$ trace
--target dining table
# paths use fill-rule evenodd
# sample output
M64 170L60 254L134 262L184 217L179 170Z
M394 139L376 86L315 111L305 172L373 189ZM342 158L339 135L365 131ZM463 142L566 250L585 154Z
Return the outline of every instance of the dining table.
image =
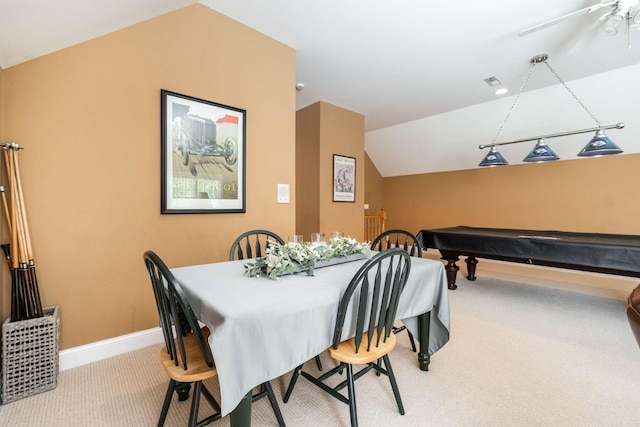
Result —
M349 282L366 261L365 257L320 268L316 267L311 276L304 272L281 276L275 280L266 276L252 277L245 275L245 265L255 260L249 259L179 267L170 269L181 286L197 318L211 330L209 341L216 364L220 389L222 417L229 414L232 427L250 426L251 420L251 393L254 388L265 382L279 377L325 351L331 344L339 301ZM428 370L430 357L449 341L450 317L446 275L442 261L412 257L410 273L399 303L397 317L419 341L418 366L421 371Z

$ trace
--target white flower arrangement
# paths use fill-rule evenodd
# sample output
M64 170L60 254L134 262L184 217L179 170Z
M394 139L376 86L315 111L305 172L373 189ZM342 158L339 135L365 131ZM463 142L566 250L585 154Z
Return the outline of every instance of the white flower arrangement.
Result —
M337 257L345 257L356 254L362 254L366 256L370 254L370 246L368 242L361 243L350 237L343 238L333 238L327 243L309 243L309 242L284 245L280 245L276 242L270 241L264 257L258 258L253 262L245 264L245 275L252 277L258 277L264 275L272 279L276 279L280 276L304 271L311 277L317 262L330 260Z

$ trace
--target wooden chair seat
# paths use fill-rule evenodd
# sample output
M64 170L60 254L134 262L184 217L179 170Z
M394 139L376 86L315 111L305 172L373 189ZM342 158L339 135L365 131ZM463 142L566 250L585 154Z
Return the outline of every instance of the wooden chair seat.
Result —
M355 365L361 365L376 361L393 350L396 344L396 339L395 334L391 334L385 342L381 339L377 346L372 346L368 351L364 341L360 344L360 348L357 352L354 338L341 342L337 348L330 347L328 350L330 357L338 361ZM377 342L377 334L374 333L373 343Z
M207 364L198 345L196 337L193 333L189 333L186 337L183 338L186 352L186 360L188 361L187 370L183 369L182 361L177 365L171 358L167 349L164 345L160 352L161 361L168 376L174 380L181 383L189 383L206 380L217 376L217 370L215 366L211 367ZM205 339L208 339L210 333L208 327L203 327L201 330ZM176 346L179 346L176 340Z

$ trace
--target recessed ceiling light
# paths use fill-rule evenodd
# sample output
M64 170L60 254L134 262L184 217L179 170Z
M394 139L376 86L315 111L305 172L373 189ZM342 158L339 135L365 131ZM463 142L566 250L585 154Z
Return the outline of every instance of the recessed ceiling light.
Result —
M495 91L496 96L497 95L501 95L504 94L508 92L508 89L506 88L500 88Z

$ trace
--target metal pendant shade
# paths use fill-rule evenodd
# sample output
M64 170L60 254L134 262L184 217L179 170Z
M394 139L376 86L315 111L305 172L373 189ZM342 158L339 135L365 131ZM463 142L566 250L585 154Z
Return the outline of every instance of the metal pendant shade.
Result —
M558 160L559 158L556 154L544 141L546 139L593 132L597 133L578 155L582 157L619 154L624 152L603 133L605 129L621 129L625 127L625 123L618 123L610 125L603 125L587 107L576 96L553 68L547 63L548 55L542 54L531 58L530 62L531 66L527 75L521 86L519 91L497 134L490 144L479 145L479 149L491 148L489 152L479 164L479 166L494 166L509 165L507 161L497 150L497 146L533 141L537 141L536 145L523 160L523 162L544 162ZM563 132L504 142L496 142L515 107L535 67L538 63L544 63L550 71L575 100L596 123L598 127Z
M500 166L509 164L505 158L498 152L496 147L494 145L489 152L479 164L479 166Z
M529 153L523 160L525 162L542 162L558 160L559 158L556 154L544 141L544 139L539 139L537 143Z
M624 151L614 143L610 138L605 135L603 130L598 130L596 134L582 150L577 155L582 157L619 154Z

